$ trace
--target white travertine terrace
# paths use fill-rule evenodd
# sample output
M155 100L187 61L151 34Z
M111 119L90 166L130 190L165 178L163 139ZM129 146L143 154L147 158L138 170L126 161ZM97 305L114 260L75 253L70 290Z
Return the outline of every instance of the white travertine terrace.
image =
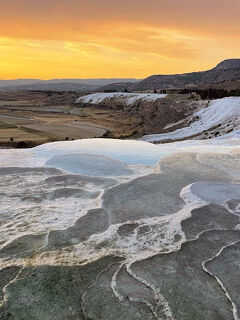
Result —
M225 98L211 101L208 107L204 108L197 112L191 117L192 121L189 125L185 127L168 133L160 134L154 134L143 136L141 140L150 142L157 141L159 142L164 140L175 141L188 138L195 135L200 135L205 131L215 127L219 125L219 138L231 138L240 137L240 97L228 97L230 98Z
M76 100L76 103L89 104L95 104L97 105L102 103L106 100L107 101L110 99L116 99L120 101L123 105L127 105L130 106L136 102L139 101L153 102L159 99L166 97L166 94L161 94L141 93L129 93L119 92L115 92L113 93L100 93L90 94L86 96L81 97Z
M27 150L0 150L0 192L1 196L0 217L0 260L1 270L12 270L12 276L3 288L3 302L0 308L0 316L10 313L17 319L19 312L26 320L35 316L37 320L50 320L52 310L56 310L53 319L95 319L101 311L102 319L116 319L115 310L122 310L117 319L135 319L135 314L144 319L181 319L189 319L188 310L193 310L200 319L211 320L220 314L222 318L238 320L239 306L233 285L230 289L227 284L231 279L222 279L221 275L227 266L229 275L234 264L229 266L222 255L224 250L234 250L240 240L240 218L239 214L240 192L239 182L240 168L239 138L203 141L187 141L161 145L153 145L148 142L95 139L51 143ZM219 258L223 260L220 272L212 262ZM71 295L71 300L62 300L66 291ZM209 287L202 297L202 285ZM199 300L194 300L197 295L203 307L199 308ZM111 310L106 308L111 300ZM79 309L85 315L81 318ZM211 273L207 265L211 263ZM171 277L178 279L176 284ZM82 275L77 279L78 271Z

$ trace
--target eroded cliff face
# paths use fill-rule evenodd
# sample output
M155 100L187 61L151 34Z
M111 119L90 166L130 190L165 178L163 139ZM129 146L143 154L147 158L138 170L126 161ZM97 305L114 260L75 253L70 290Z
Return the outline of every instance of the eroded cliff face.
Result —
M162 133L171 131L175 128L179 128L184 127L187 123L188 117L198 110L207 106L208 101L199 101L192 97L181 95L169 95L164 98L154 101L153 103L149 102L143 102L137 105L134 105L126 111L128 115L133 117L138 115L142 119L138 126L137 131L138 135L140 136L154 132L157 133Z
M101 113L100 117L105 116L105 118L111 116L112 122L112 127L108 132L107 137L121 138L132 137L140 137L146 134L155 133L164 133L187 125L188 117L197 111L207 106L208 101L202 101L194 96L174 94L170 95L139 94L129 93L127 95L124 93L103 94L99 93L79 98L76 105L82 110L82 114L90 115L92 110L92 114L97 112ZM118 126L119 122L123 125Z
M164 95L159 94L119 93L98 93L85 96L78 99L79 106L83 111L85 106L96 109L111 115L113 120L125 123L118 129L114 128L106 135L110 137L124 138L128 137L137 138L142 137L142 140L157 143L162 143L192 139L205 139L232 137L239 137L240 133L240 119L239 115L240 109L240 99L238 96L212 100L201 100L197 94L189 95L172 94Z

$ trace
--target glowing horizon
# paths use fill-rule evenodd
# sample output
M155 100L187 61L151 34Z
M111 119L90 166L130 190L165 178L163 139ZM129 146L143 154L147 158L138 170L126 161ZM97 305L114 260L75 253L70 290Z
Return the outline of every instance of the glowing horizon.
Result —
M210 4L207 0L150 0L146 3L142 0L123 1L112 4L111 0L42 0L37 2L33 0L11 0L1 3L0 19L0 79L7 79L31 78L36 79L71 78L144 78L153 74L171 74L187 72L208 70L224 59L240 57L240 22L239 18L240 6L239 0L211 0Z

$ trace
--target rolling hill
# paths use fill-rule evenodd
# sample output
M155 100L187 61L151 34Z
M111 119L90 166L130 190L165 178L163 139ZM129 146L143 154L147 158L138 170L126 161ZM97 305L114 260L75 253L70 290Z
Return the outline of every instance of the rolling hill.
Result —
M109 79L53 79L49 80L29 79L4 80L0 80L0 90L27 90L32 91L30 90L45 91L93 91L98 90L103 87L114 84L119 82L125 86L133 85L140 80L129 78L131 79L125 78L111 78Z
M225 60L220 63L214 68L210 70L206 71L189 73L168 75L153 75L143 80L136 84L131 85L131 90L141 91L145 90L164 89L179 89L189 87L214 86L223 84L226 82L234 82L240 80L240 59L228 59L230 60Z

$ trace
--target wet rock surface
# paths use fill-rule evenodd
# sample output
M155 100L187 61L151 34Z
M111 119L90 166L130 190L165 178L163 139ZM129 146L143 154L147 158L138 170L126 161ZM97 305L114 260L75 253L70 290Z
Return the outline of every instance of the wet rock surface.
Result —
M0 285L1 293L0 320L65 320L126 319L201 320L238 320L240 312L240 216L239 212L240 196L239 177L240 160L236 148L232 146L232 153L182 152L161 159L157 165L152 167L151 174L143 170L138 176L132 167L124 164L124 172L121 161L113 162L122 175L114 174L110 177L98 176L98 168L89 175L75 174L55 168L24 168L10 167L0 168L0 213ZM92 157L88 157L89 169L93 168ZM88 162L86 157L84 161L85 170Z

